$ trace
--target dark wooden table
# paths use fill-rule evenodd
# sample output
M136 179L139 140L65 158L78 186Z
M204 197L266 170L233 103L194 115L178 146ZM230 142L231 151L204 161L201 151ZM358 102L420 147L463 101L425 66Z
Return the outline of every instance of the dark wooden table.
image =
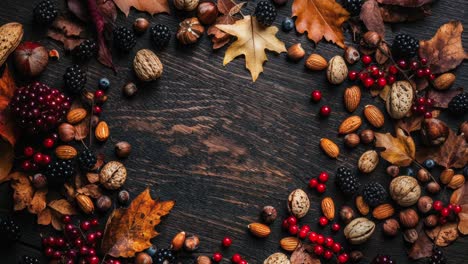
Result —
M107 77L111 80L110 98L101 117L109 122L112 139L100 150L112 157L113 142L128 140L133 146L133 154L124 162L130 172L126 187L134 196L149 185L153 196L163 199L174 199L178 202L171 214L157 228L162 234L153 241L159 246L168 246L173 235L182 230L199 235L202 242L198 253L210 253L220 250L220 240L227 235L234 239L233 246L225 251L225 264L234 252L239 252L251 263L261 263L270 254L279 251L278 239L286 235L280 228L281 219L273 225L273 234L267 239L254 239L246 229L247 224L258 219L259 212L264 205L272 205L278 208L282 219L287 214L285 202L290 191L296 188L307 189L308 180L323 170L333 173L339 165L355 166L357 159L364 150L371 147L360 146L353 150L344 150L338 161L329 159L319 149L318 142L321 137L336 138L337 125L348 115L342 105L342 90L350 84L345 83L337 87L327 84L324 72L308 72L301 62L296 64L286 61L286 54L278 55L268 54L269 60L256 83L252 83L243 58L237 59L226 67L222 65L225 48L213 52L208 37L204 36L198 45L188 48L180 47L174 38L167 49L157 53L164 65L164 75L159 81L148 84L139 84L139 93L131 101L121 96L121 88L126 82L135 80L131 62L137 50L151 47L147 33L138 39L138 44L128 55L114 56L119 72L117 76L94 60L88 64L88 87L95 88L98 78ZM45 32L32 25L32 8L35 1L3 0L0 6L0 24L16 21L24 24L25 32L24 39L38 41L50 48L56 48L63 53L60 61L51 63L39 79L55 87L61 87L64 69L71 64L70 56L64 56L61 45L45 37ZM420 39L430 39L440 25L452 20L461 20L464 26L468 26L467 4L465 0L435 2L432 15L423 21L395 25L387 30L389 41L398 32L409 33ZM14 217L20 221L23 232L22 241L9 248L0 248L1 263L16 263L18 258L25 253L40 257L40 233L47 235L51 230L36 225L34 216L19 211ZM361 263L367 263L377 252L391 255L400 263L410 263L406 256L404 244L400 236L393 239L384 238L379 224L378 230L369 242L357 248L365 251L366 259ZM279 32L277 36L289 46L300 41L308 53L317 52L328 58L343 51L334 45L322 41L317 47L300 34ZM128 19L120 12L117 21L118 25L130 26L136 17L146 17L153 23L165 23L175 30L181 15L157 15L153 18L146 14L132 10ZM462 238L444 250L449 257L449 263L468 263L468 239ZM321 230L316 224L320 214L319 203L321 196L308 190L312 203L311 210L301 223L310 223L316 230ZM385 173L386 162L381 161L376 171L369 176L362 176L363 181L378 180L385 185L391 180ZM11 191L8 184L2 184L0 202L4 210L11 210ZM457 76L456 87L468 85L468 66L465 61L456 71ZM332 107L332 116L321 120L317 115L320 105L327 103ZM319 104L310 103L309 94L314 89L322 90L325 99ZM346 203L331 181L326 194L336 197L338 207ZM365 93L358 114L367 103L384 106L379 100ZM283 18L291 13L290 4L281 8L275 24L279 27ZM442 117L454 130L464 117L454 119L444 114ZM463 34L463 45L468 48L468 33ZM379 131L392 131L390 122ZM253 9L254 3L248 2L246 14ZM344 241L342 234L337 239ZM351 37L347 34L348 45Z

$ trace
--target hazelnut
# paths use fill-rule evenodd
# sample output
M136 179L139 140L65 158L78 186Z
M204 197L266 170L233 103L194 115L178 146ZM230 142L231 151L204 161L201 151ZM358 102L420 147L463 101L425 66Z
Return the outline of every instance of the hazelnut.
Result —
M361 251L355 250L350 253L350 258L351 262L356 263L360 262L361 260L364 256L364 255Z
M441 188L439 184L436 182L431 182L427 184L426 189L429 193L434 194L435 194L439 193Z
M187 11L187 12L195 10L199 3L199 0L174 0L174 5L176 9L183 11Z
M202 256L204 255L200 256L199 256L196 261L197 264L211 264L212 262L211 263L211 258L207 256Z
M347 134L344 138L344 142L347 147L353 148L357 146L360 142L360 137L355 133L350 133L352 134Z
M360 60L360 55L359 51L355 48L351 46L348 46L345 50L344 57L347 63L352 64L353 64Z
M305 56L305 52L301 45L301 43L296 43L289 47L287 51L288 58L294 61L297 61L301 59Z
M209 25L213 24L218 16L218 9L216 4L212 2L203 2L198 5L197 14L197 16L201 23L206 24L204 25Z
M39 189L43 188L47 186L47 180L46 176L40 173L36 173L38 174L34 174L32 178L32 182L33 186L37 189Z
M96 204L97 209L101 212L105 212L109 210L112 206L112 201L110 197L106 195L102 195L97 199Z
M355 214L353 209L349 206L342 206L339 212L340 217L342 221L346 224L347 224L352 221L355 217Z
M437 215L432 214L425 217L424 221L424 225L429 228L431 228L435 227L438 223L438 219Z
M391 166L388 166L386 170L387 174L393 177L399 176L398 175L400 170L398 166L394 165L389 165Z
M369 129L364 129L366 130L361 131L360 136L361 142L365 144L373 143L375 136L373 131Z
M138 34L143 34L148 28L150 24L148 20L145 18L137 18L134 22L133 27L134 31Z
M118 199L119 203L123 205L127 205L130 199L130 195L128 191L126 190L121 190L118 194Z
M412 229L408 229L404 231L403 236L406 242L413 244L417 240L419 236L417 230L413 228Z
M427 196L423 196L419 198L418 201L417 206L418 204L418 209L421 213L425 213L429 212L432 208L433 203L433 199L431 197Z
M381 41L382 40L380 35L376 32L372 31L367 31L363 36L363 40L368 47L375 48Z
M410 208L411 209L406 209L400 212L399 216L400 222L405 228L415 228L419 221L419 217L416 211L415 210Z
M429 146L438 146L445 142L449 134L449 129L445 123L439 120L434 118L424 119L421 125L421 136L423 143Z
M461 123L459 129L459 134L462 134L463 132L466 141L468 141L468 121L464 121L466 122Z
M390 236L392 237L397 235L400 229L400 226L397 220L393 219L387 219L383 224L383 231L385 235Z
M188 18L183 21L179 24L179 28L177 32L176 36L180 43L187 45L192 44L197 42L199 38L203 35L204 31L204 27L200 23L200 21L195 17L191 17L193 18Z
M422 168L420 169L419 169L416 176L419 181L423 182L427 182L431 179L430 176L429 172L426 169Z
M130 97L134 96L138 90L137 86L132 82L130 82L123 86L122 90L125 96Z
M75 129L73 125L67 123L63 123L59 126L58 131L59 137L61 141L65 142L69 142L75 139Z
M277 210L272 206L265 206L262 211L261 216L262 219L264 223L269 224L273 223L277 217Z
M115 153L117 157L121 158L125 158L129 156L131 152L131 144L125 141L122 141L115 144Z
M152 264L153 262L152 257L148 254L144 252L139 252L135 258L135 264Z
M97 126L100 121L99 117L96 115L92 115L91 120L91 126L94 128Z
M187 236L184 242L184 248L188 251L195 251L199 246L200 242L198 236L194 235L189 235L191 236Z

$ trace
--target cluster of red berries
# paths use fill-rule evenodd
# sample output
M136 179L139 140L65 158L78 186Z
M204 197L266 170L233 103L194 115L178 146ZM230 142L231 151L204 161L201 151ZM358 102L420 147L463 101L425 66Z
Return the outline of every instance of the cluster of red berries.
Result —
M40 167L44 167L48 165L51 161L50 155L41 152L36 150L31 146L26 146L23 150L23 154L26 159L22 161L21 166L22 170L27 171L35 171ZM52 149L56 143L58 139L58 135L54 133L49 137L45 138L42 143L42 146L46 149Z
M326 172L321 172L317 178L312 178L309 182L309 187L316 190L320 194L325 192L326 191L326 187L325 183L327 182L329 178L329 174Z
M95 104L93 107L93 114L98 115L100 115L102 112L102 105L107 99L107 97L104 90L99 89L94 92L94 97L93 97Z
M231 259L232 263L237 264L248 264L248 263L240 254L236 253L231 257ZM223 247L225 247L226 248L231 246L232 244L232 239L229 237L224 237L221 243ZM213 261L216 262L220 262L223 258L223 257L222 253L218 252L215 252L212 257Z
M456 204L452 204L444 205L443 201L437 200L433 202L433 209L439 213L439 222L440 224L444 224L448 222L448 221L455 220L455 216L459 214L462 210L461 206Z
M434 102L431 98L422 97L418 97L413 104L412 109L413 114L424 115L425 118L432 118L432 109Z
M318 103L322 98L322 94L320 90L313 90L311 94L311 100L316 103ZM331 112L331 108L327 105L322 105L324 106L321 106L319 113L322 117L325 117L329 116Z
M433 74L429 67L427 67L428 63L428 60L424 58L420 58L419 60L413 60L409 62L405 60L401 60L397 61L397 66L401 69L399 70L407 71L412 74L413 74L418 78L428 78L429 80L433 80L437 77Z
M64 237L54 237L50 236L42 239L42 244L44 248L44 254L48 257L61 263L72 264L77 263L100 264L100 259L96 247L103 234L101 230L97 230L99 222L96 218L89 221L83 221L77 226L71 223L72 219L69 215L65 215L62 220L64 224ZM120 261L116 260L112 260L112 262L107 261L108 264L120 264Z

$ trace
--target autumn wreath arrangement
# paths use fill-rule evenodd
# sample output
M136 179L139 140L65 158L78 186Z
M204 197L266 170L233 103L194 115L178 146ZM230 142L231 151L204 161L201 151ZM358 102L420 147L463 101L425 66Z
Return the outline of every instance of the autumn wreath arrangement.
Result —
M196 0L173 0L174 7L188 16L180 22L177 32L163 24L152 25L147 19L137 18L131 28L114 26L118 8L128 17L131 7L153 14L170 12L168 1L159 0L67 0L68 15L60 14L54 1L44 0L33 7L34 21L48 28L47 36L60 42L77 63L66 68L63 77L64 89L55 89L43 83L31 81L27 86L17 87L6 61L9 56L17 72L24 78L38 77L52 61L60 61L60 52L31 41L23 41L23 25L14 22L0 26L0 35L4 40L0 48L0 62L3 66L0 81L0 183L8 181L13 189L14 211L25 210L37 216L37 224L53 226L61 235L42 236L43 254L53 263L120 264L175 263L178 251L195 252L201 240L195 235L180 232L172 239L170 248L157 248L149 241L157 235L154 228L172 209L175 202L152 200L149 188L131 200L130 193L123 188L128 174L122 160L130 155L131 145L123 140L115 145L115 160L108 161L91 147L93 141L104 143L110 138L110 128L102 116L111 80L101 78L94 91L86 88L87 74L83 65L92 58L115 71L110 47L123 54L134 48L140 35L150 34L154 49L139 49L133 60L133 69L139 81L148 82L162 77L164 72L163 63L153 50L163 53L174 34L179 43L189 48L207 33L211 38L214 49L220 49L235 39L226 50L223 65L243 54L253 81L257 80L267 59L265 51L286 52L290 63L297 63L307 56L300 43L288 47L276 37L277 8L284 8L285 0L259 1L251 15L243 14L247 4L226 0L200 2ZM340 140L347 149L363 144L370 147L357 160L356 169L342 166L333 174L323 172L311 179L307 191L299 187L288 195L285 206L291 214L282 221L283 231L289 234L278 243L282 250L265 259L265 264L319 263L333 259L338 263L358 262L365 257L358 247L374 235L379 226L387 236L400 236L409 244L408 255L411 259L427 258L428 263L447 263L442 248L468 232L467 203L468 152L467 147L468 123L463 121L457 134L437 118L444 109L454 115L465 115L468 110L468 94L461 89L452 89L457 76L450 72L468 57L460 41L463 28L460 22L453 21L441 26L431 40L418 40L407 34L398 34L390 44L385 38L385 24L417 20L429 15L432 1L378 0L345 0L340 3L330 0L293 0L291 16L282 20L281 27L286 33L294 29L316 43L324 38L345 50L328 60L316 53L308 55L303 65L311 71L324 71L330 84L337 86L348 80L355 83L343 91L343 104L350 115L338 127L339 138L322 138L317 144L332 160L341 157ZM347 248L333 238L300 221L310 210L309 190L321 194L336 187L355 204L336 206L334 198L326 195L320 201L322 216L317 220L322 229L329 227L334 234L342 232L351 246ZM255 237L266 238L272 233L271 226L278 214L273 206L264 206L260 222L247 224L247 228ZM361 183L361 175L373 174L382 158L389 163L386 172L392 179L388 187L378 182ZM20 229L12 218L2 217L0 223L0 234L10 242L19 239ZM362 114L356 113L364 91L382 99L382 107L366 104ZM196 263L205 264L225 260L221 250L209 256L194 254ZM130 82L121 89L129 98L138 92L137 84ZM369 256L373 263L395 263L390 255ZM394 122L395 134L374 132L383 127L386 121ZM107 212L115 207L105 224L94 217L96 212ZM247 259L237 253L228 257L232 263L247 264ZM320 89L311 92L311 102L318 104L322 98ZM321 105L319 115L325 118L331 114L330 106ZM352 34L353 45L346 45L343 27ZM20 263L40 263L34 256L24 256ZM231 246L232 238L224 237L221 249ZM418 133L423 144L416 144L412 136ZM87 33L85 24L94 26L94 34ZM373 128L359 130L365 121Z

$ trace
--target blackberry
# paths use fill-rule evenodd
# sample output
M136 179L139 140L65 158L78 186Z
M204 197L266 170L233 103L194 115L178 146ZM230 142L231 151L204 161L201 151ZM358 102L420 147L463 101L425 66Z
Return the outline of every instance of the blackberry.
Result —
M405 34L398 34L394 39L392 45L392 53L394 57L399 58L405 58L407 59L415 57L417 53L417 51L419 47L419 43L417 39L409 35Z
M362 0L344 0L343 2L343 6L351 15L352 16L356 16L360 14L361 9L363 2Z
M70 99L59 91L39 82L33 82L27 86L16 89L13 97L9 104L10 110L18 126L27 130L28 133L35 134L42 132L47 132L56 127L62 120L70 108L71 104Z
M74 172L73 160L68 160L56 159L48 165L44 173L44 174L47 178L49 184L56 185L60 185L64 183L65 181L73 176L75 171Z
M433 253L429 259L428 262L428 264L443 264L447 263L447 260L445 256L444 255L443 251L439 248L434 246L432 252Z
M161 24L157 24L150 29L151 37L153 44L159 49L160 49L166 46L169 42L171 37L171 33L169 27L165 25Z
M53 22L57 16L58 15L58 11L56 6L53 2L49 0L45 0L36 5L33 10L34 20L39 23L42 24L49 24Z
M259 1L257 5L255 10L255 14L254 14L256 17L258 22L265 27L271 26L276 18L277 14L276 8L270 2L266 1Z
M83 150L78 156L77 158L80 166L83 170L88 171L92 170L95 165L97 161L97 159L95 155L89 149L85 149L87 150Z
M381 255L379 254L372 260L371 264L396 264L396 262L392 260L390 256L385 255Z
M175 259L175 257L170 249L158 249L156 253L153 258L155 264L161 264L167 262L172 264Z
M351 195L355 193L356 193L360 186L360 184L359 180L356 175L352 173L351 169L342 166L337 169L337 171L335 177L335 181L341 191L346 195Z
M96 55L97 49L97 44L94 40L90 39L88 39L84 41L73 50L73 55L75 59L82 61L86 61L90 59L94 56Z
M79 94L84 90L87 79L86 72L83 71L79 65L75 64L67 68L63 77L65 84L65 89L70 93L75 95Z
M2 241L6 245L11 242L17 241L20 237L21 236L21 232L20 228L13 219L9 218L10 217L6 217L4 218L0 218L0 237L1 237L0 241Z
M468 111L468 92L467 92L456 95L455 97L451 98L453 99L449 102L448 107L449 111L454 114L462 115L467 113Z
M369 206L374 207L375 207L383 203L387 198L387 193L384 187L379 183L375 182L371 182L371 183L366 184L363 189L362 194L364 200Z
M121 26L114 29L113 33L114 43L118 49L119 49L126 52L131 50L136 44L136 40L134 32L126 27Z
M35 258L36 257L27 256L23 256L21 261L20 264L40 264L40 263L39 259Z

